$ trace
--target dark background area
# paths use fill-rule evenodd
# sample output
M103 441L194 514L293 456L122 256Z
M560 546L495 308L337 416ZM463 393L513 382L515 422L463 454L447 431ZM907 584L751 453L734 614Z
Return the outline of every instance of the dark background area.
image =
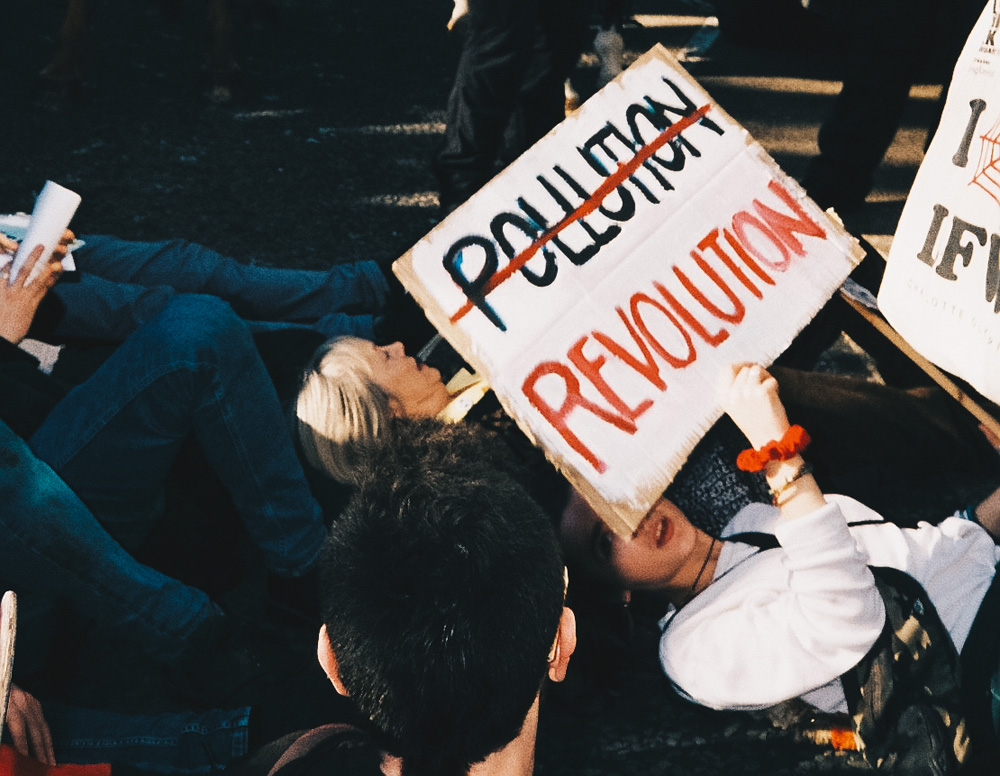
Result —
M0 49L0 86L6 114L0 134L0 210L28 210L47 177L79 192L84 199L73 225L76 229L141 239L183 236L252 262L320 268L335 262L399 254L428 229L433 208L395 206L399 197L433 189L427 162L437 137L419 124L440 119L458 46L444 31L451 7L438 0L414 6L380 0L362 3L300 2L281 4L279 22L268 21L251 1L235 3L238 58L244 69L243 87L232 104L217 107L204 99L209 80L203 71L204 3L188 0L179 19L166 22L160 2L98 0L93 4L82 94L68 101L60 90L41 90L34 76L48 61L63 5L59 0L4 4L4 44Z

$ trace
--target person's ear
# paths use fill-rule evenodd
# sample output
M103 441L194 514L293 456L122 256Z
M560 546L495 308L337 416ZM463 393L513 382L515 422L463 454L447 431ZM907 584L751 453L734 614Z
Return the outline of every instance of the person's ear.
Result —
M340 677L338 661L331 645L325 624L319 630L317 649L317 655L320 665L338 693L346 697L350 695Z
M569 607L563 607L562 613L552 652L549 659L548 675L551 680L557 682L562 682L566 675L570 658L576 647L577 641L575 614Z

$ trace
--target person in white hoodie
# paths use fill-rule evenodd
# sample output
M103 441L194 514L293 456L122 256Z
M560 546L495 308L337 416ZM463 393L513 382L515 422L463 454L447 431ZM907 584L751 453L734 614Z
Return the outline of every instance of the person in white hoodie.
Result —
M659 650L661 666L681 695L712 709L763 709L797 697L825 712L845 712L848 708L839 678L863 660L882 632L887 614L870 566L886 566L906 572L924 587L957 649L961 652L993 581L1000 552L993 539L1000 516L995 493L972 515L955 514L936 525L921 523L915 528L900 528L851 498L823 495L795 443L774 379L759 365L735 367L723 399L723 407L756 449L765 449L777 439L787 442L775 460L759 460L776 503L749 505L736 514L718 540L692 525L677 507L665 499L658 500L630 540L614 535L579 496L573 493L562 517L561 534L574 577L581 572L624 589L648 591L663 597L666 607ZM772 533L780 546L772 552L738 540L748 532Z

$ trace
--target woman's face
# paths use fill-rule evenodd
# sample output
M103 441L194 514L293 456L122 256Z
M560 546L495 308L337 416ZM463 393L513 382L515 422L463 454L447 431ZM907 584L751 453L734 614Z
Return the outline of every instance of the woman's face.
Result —
M675 505L664 498L659 499L643 520L632 539L622 539L605 525L582 497L572 490L570 500L563 512L560 527L561 540L568 560L583 573L599 581L634 590L662 590L672 588L678 574L685 565L696 546L698 531Z
M401 343L397 342L386 346L373 345L369 357L374 382L393 399L400 416L414 418L436 416L448 403L450 398L438 370L418 363L412 358L407 356Z

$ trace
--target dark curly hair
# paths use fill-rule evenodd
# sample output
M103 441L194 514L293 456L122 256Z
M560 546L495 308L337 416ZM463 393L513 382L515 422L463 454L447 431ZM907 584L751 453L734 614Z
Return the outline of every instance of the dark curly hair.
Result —
M426 420L397 422L390 433L366 451L356 491L343 515L333 523L321 561L321 606L342 681L361 710L371 720L384 748L402 758L405 774L459 775L516 737L542 683L564 603L561 552L550 520L518 483L504 443L472 427Z

